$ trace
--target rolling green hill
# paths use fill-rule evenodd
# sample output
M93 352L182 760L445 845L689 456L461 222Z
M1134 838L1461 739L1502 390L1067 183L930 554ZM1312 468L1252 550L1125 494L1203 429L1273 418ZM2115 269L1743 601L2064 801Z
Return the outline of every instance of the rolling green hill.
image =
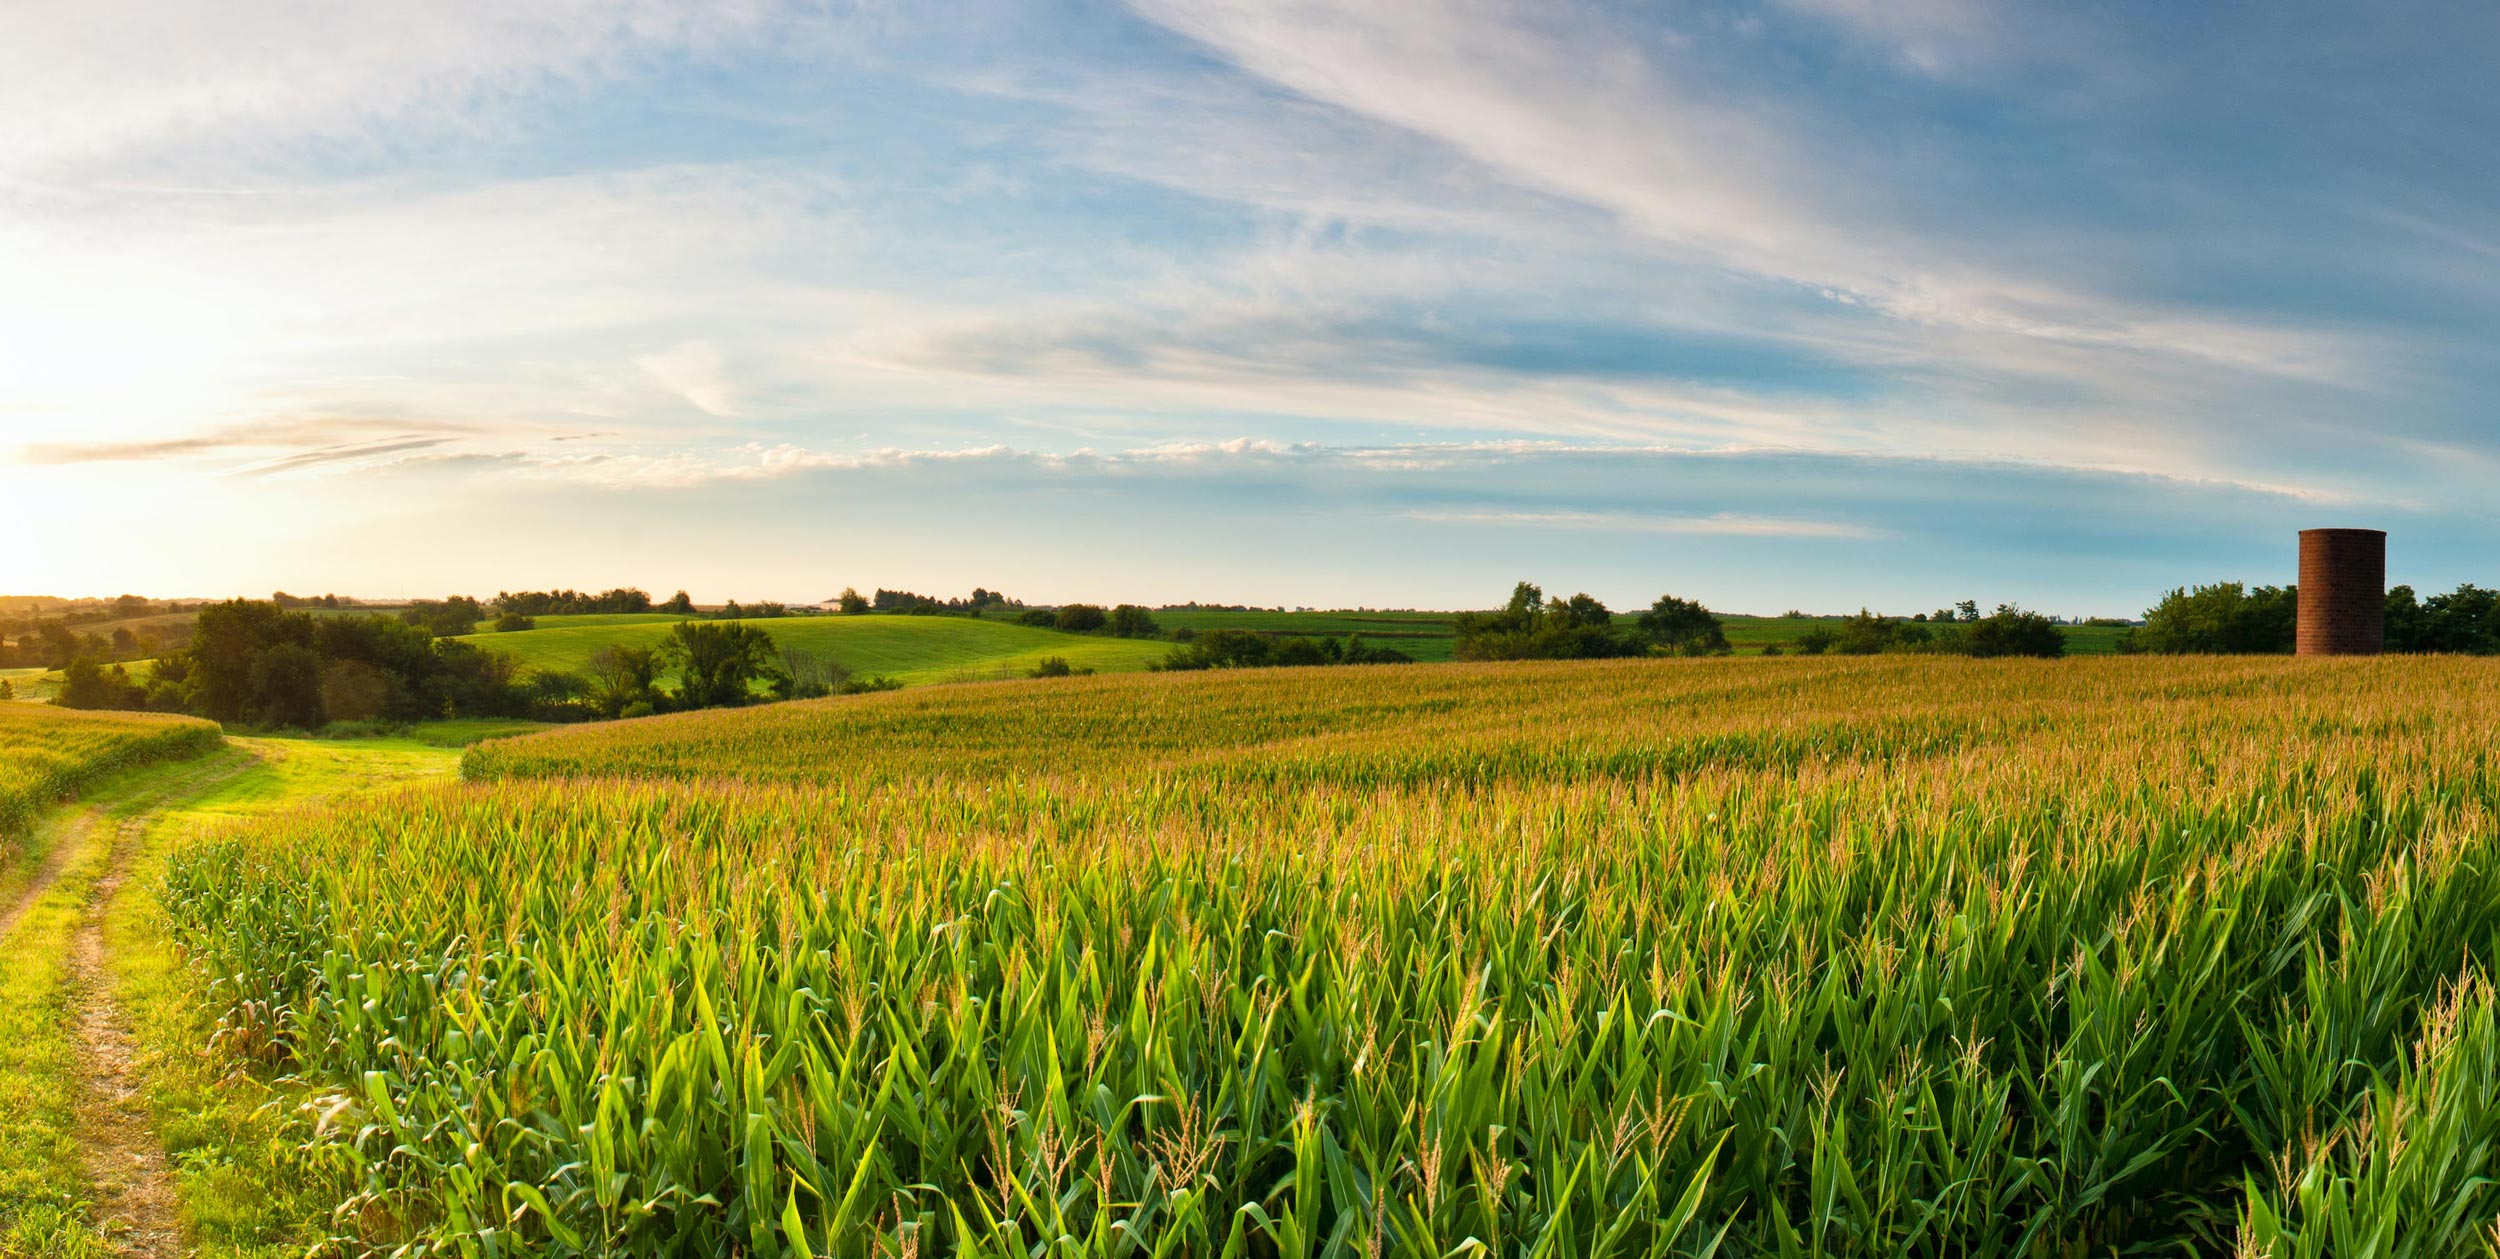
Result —
M1105 672L1141 671L1170 651L1170 643L1093 637L958 617L824 616L749 620L745 623L769 632L779 644L836 662L859 676L883 675L909 684L996 679L1022 675L1047 656L1063 657L1076 667ZM680 618L608 617L544 617L536 630L470 635L464 641L513 655L524 668L581 672L598 650L613 644L657 646Z

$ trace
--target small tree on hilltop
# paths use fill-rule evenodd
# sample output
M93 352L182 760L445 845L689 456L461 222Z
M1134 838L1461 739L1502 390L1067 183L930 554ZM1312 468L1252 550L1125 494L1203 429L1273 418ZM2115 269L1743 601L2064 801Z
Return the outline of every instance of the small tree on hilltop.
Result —
M840 615L862 615L870 611L870 602L853 587L845 587L837 599L837 607Z
M1638 621L1639 629L1660 648L1685 655L1715 654L1730 650L1721 620L1698 602L1670 595L1662 595Z

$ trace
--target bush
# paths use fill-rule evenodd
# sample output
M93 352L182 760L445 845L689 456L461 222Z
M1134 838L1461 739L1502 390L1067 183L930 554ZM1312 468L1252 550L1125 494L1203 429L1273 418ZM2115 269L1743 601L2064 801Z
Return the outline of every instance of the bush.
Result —
M1603 603L1584 593L1547 601L1536 584L1519 582L1505 608L1496 612L1462 613L1451 622L1457 638L1453 651L1455 658L1469 661L1606 658L1641 654L1646 648L1640 641L1614 632L1612 614Z
M2174 589L2146 613L2144 624L2128 633L2122 647L2129 651L2165 654L2249 654L2289 652L2295 643L2297 587L2245 587L2239 582L2225 582L2185 589Z
M1055 627L1060 630L1069 632L1088 633L1102 630L1108 623L1108 616L1105 610L1099 606L1079 603L1066 605L1058 609L1054 619Z
M1057 628L1057 613L1044 609L1031 609L1018 614L1014 623L1021 626L1039 628Z
M2064 632L2051 618L2007 604L1999 606L1993 614L1968 625L1959 634L1961 649L1971 656L1983 658L2013 656L2055 658L2065 655L2066 642Z
M1159 636L1160 630L1152 615L1144 608L1136 605L1122 604L1112 609L1109 615L1108 628L1114 636L1126 638L1149 638Z
M1830 628L1819 625L1800 634L1793 645L1800 654L1811 655L1820 655L1832 649L1838 641L1838 635Z
M516 632L532 630L537 627L536 618L509 612L506 612L497 617L494 623L495 632Z
M1075 671L1065 657L1051 656L1040 659L1026 675L1031 678L1056 678L1073 676Z
M1333 638L1274 637L1251 630L1217 629L1196 634L1189 642L1175 647L1163 660L1148 666L1155 671L1194 671L1218 668L1250 668L1392 663L1412 663L1411 657L1397 650L1366 645L1358 634L1341 643Z

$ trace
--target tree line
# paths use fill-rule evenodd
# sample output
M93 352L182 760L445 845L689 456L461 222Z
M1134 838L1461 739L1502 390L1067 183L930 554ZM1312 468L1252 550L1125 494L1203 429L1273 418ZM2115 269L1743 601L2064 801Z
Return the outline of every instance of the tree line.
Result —
M889 679L856 677L836 663L777 644L763 628L732 621L681 621L656 645L613 645L595 654L585 672L519 669L513 656L467 640L482 610L476 599L457 597L410 606L398 615L317 616L268 601L232 600L200 608L189 647L160 655L146 678L83 654L69 662L57 702L64 707L189 713L230 724L317 729L336 723L400 723L447 718L520 717L555 721L612 718L749 703L764 695L790 699L895 687Z
M1602 602L1585 593L1550 598L1534 583L1520 582L1501 610L1463 614L1453 619L1456 658L1463 660L1586 659L1657 655L1698 656L1724 654L1732 650L1721 619L1700 602L1667 593L1626 625ZM1831 626L1817 626L1800 635L1790 649L1802 654L1865 654L1913 652L1983 657L2016 656L2057 657L2065 652L2064 634L2052 618L2008 604L1983 617L1971 601L1955 608L1908 618L1887 617L1864 610ZM1764 654L1784 654L1775 643Z
M2145 614L2144 623L2122 639L2121 651L2166 654L2259 654L2292 652L2296 646L2298 585L2249 586L2234 581L2173 589ZM2421 597L2409 584L2392 587L2385 594L2385 650L2396 653L2500 654L2500 592L2466 583L2447 593Z

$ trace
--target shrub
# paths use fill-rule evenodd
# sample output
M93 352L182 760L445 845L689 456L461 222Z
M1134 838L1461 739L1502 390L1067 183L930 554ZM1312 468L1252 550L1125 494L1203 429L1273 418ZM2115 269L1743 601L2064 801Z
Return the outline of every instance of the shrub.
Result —
M1144 608L1136 605L1122 604L1112 609L1109 615L1108 628L1114 636L1126 638L1146 638L1157 637L1161 630L1150 613Z
M1597 599L1582 592L1567 599L1546 600L1538 586L1522 581L1516 585L1507 605L1499 611L1461 614L1451 622L1457 638L1452 653L1460 660L1586 659L1635 655L1646 649L1642 643L1614 631L1611 612Z
M515 613L507 612L497 617L494 623L495 632L516 632L532 630L537 627L536 618Z
M1039 628L1055 628L1057 624L1057 614L1047 609L1030 609L1017 614L1014 623L1021 626Z
M2145 624L2128 633L2124 645L2126 650L2162 654L2247 654L2289 652L2295 644L2297 587L2245 587L2239 582L2224 582L2187 589L2174 589L2145 614Z
M1961 649L1975 657L2019 656L2057 659L2065 654L2066 642L2064 632L2050 617L2008 605L1999 605L1994 613L1963 628L1960 633Z
M1054 619L1055 627L1062 631L1088 633L1102 630L1108 623L1108 614L1099 606L1079 603L1066 605L1058 609Z

